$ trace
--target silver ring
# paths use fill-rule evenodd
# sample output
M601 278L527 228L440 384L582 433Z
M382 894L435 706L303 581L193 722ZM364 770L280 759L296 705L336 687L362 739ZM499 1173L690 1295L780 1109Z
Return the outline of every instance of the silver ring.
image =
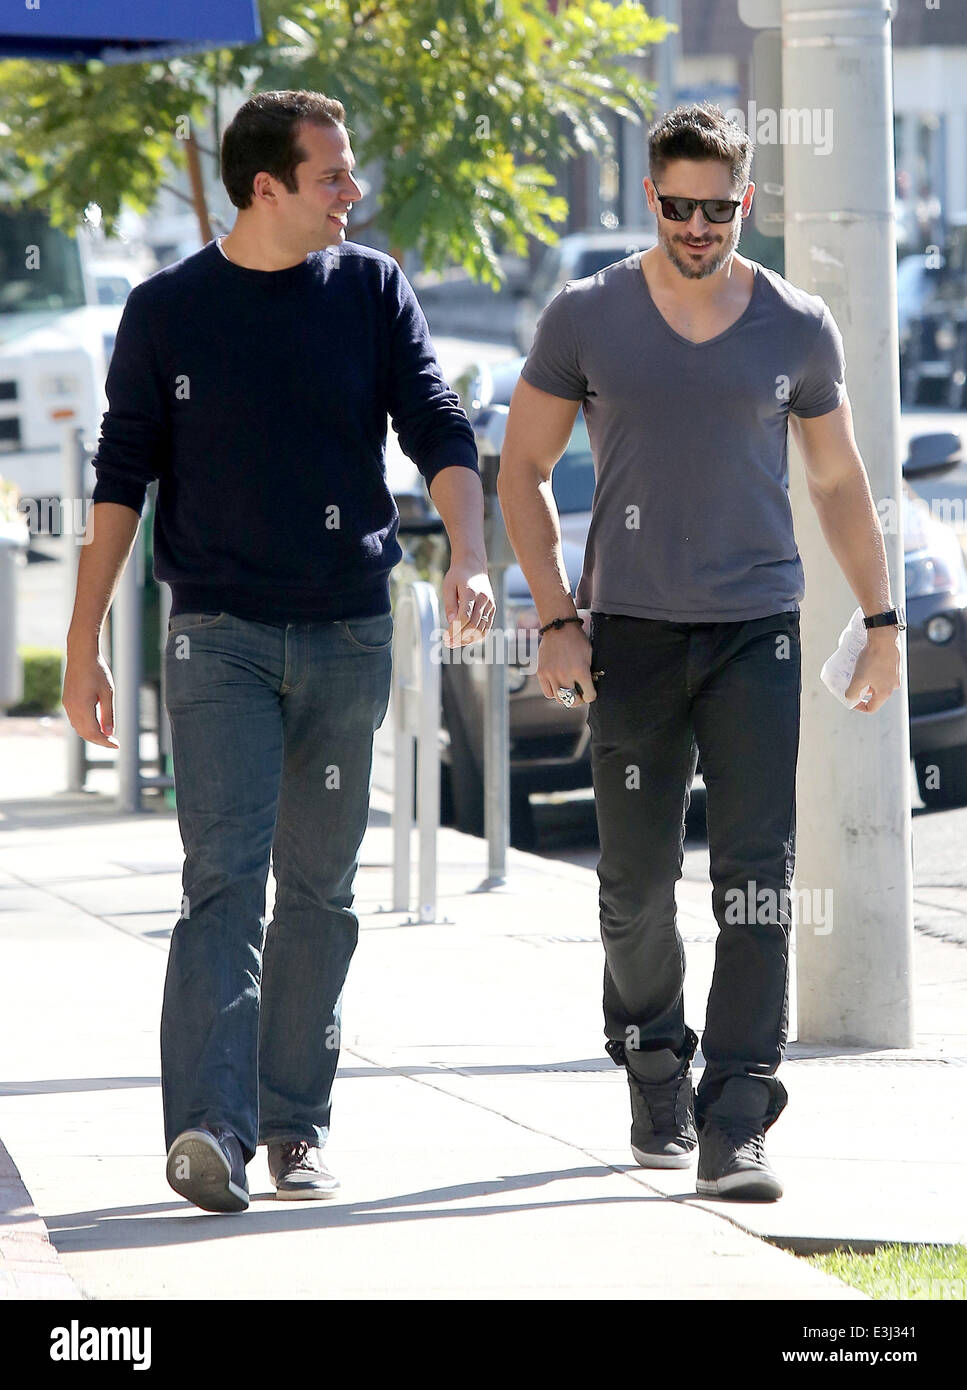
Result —
M560 701L564 706L569 708L573 706L576 700L576 692L571 688L558 687L556 694Z

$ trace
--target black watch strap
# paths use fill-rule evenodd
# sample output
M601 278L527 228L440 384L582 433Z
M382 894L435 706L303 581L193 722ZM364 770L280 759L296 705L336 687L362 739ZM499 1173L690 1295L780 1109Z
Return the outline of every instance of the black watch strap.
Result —
M867 629L885 626L896 626L899 631L905 630L906 624L903 610L896 607L881 613L864 617L864 625Z

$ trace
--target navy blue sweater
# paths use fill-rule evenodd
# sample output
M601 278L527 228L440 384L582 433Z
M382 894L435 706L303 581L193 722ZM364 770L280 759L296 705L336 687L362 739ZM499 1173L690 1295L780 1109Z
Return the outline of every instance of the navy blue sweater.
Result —
M148 481L159 478L154 531L154 574L172 586L172 611L226 611L262 622L299 622L376 615L389 611L389 573L402 554L396 535L400 516L385 478L386 415L427 483L445 466L478 467L472 428L441 373L418 300L395 260L383 253L352 242L312 254L297 266L271 272L242 268L227 260L214 240L203 249L151 276L129 294L105 385L108 402L94 465L98 476L92 502L117 502L142 513Z

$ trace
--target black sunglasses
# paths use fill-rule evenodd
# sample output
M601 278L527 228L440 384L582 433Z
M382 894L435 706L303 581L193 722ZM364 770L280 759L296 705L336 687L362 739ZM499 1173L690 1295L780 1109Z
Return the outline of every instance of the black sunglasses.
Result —
M662 215L669 221L686 222L690 220L696 208L700 207L704 218L711 223L728 223L733 221L736 210L741 206L743 200L707 199L691 199L683 197L661 195L655 185L655 193L661 206Z

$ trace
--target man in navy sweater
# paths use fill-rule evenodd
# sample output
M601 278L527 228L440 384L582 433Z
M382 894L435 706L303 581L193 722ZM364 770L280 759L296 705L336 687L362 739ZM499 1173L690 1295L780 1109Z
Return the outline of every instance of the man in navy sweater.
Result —
M417 299L393 258L345 240L347 212L360 196L342 103L311 92L267 92L244 103L223 135L222 178L239 215L230 234L150 277L129 296L109 369L88 540L81 553L62 701L73 726L86 740L113 748L113 678L99 651L100 630L133 545L148 483L158 478L154 574L171 585L172 611L164 658L179 824L185 851L184 908L172 936L161 1023L161 1061L168 1181L175 1190L206 1211L242 1211L249 1203L245 1166L264 1142L279 1198L328 1198L340 1185L323 1162L337 1060L342 988L358 935L352 887L368 813L374 733L386 715L391 671L390 572L399 559L398 512L384 476L387 415L423 476L450 536L452 563L443 583L449 646L481 640L495 614L484 549L482 493L471 426L442 376ZM265 926L265 891L270 859L276 880L275 916Z

